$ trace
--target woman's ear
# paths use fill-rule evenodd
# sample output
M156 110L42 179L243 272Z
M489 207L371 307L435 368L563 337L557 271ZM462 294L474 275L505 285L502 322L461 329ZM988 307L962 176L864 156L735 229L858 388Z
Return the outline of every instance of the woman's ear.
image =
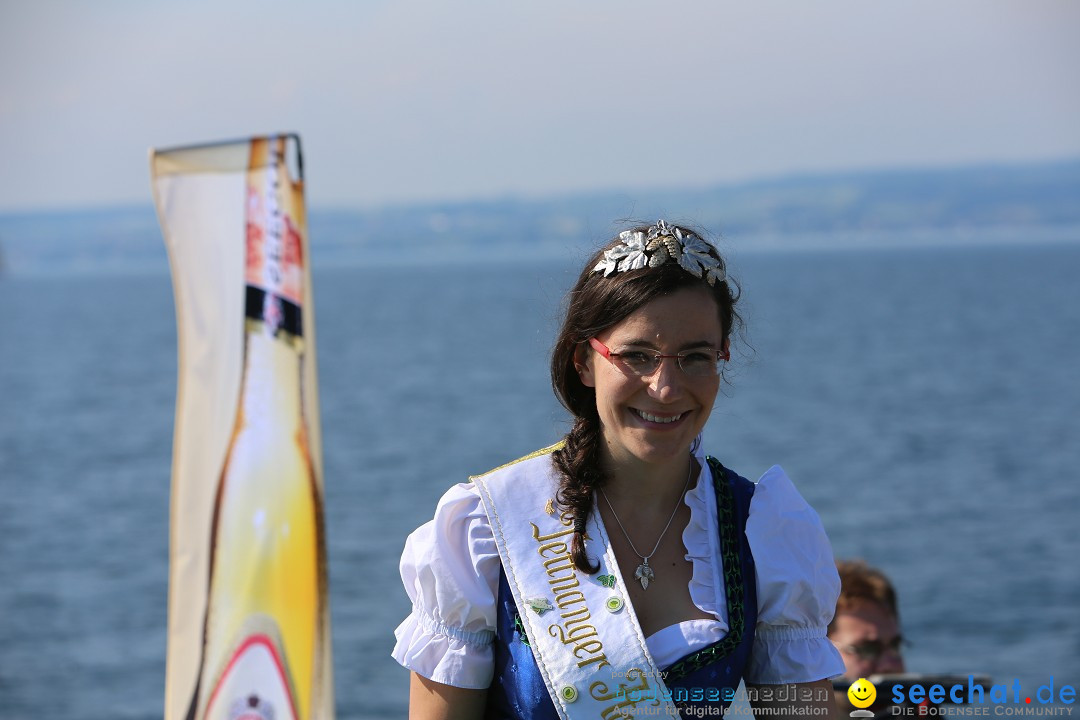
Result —
M593 376L592 361L593 354L589 350L588 346L584 343L580 343L576 346L573 358L575 368L583 385L587 387L595 387L595 381Z

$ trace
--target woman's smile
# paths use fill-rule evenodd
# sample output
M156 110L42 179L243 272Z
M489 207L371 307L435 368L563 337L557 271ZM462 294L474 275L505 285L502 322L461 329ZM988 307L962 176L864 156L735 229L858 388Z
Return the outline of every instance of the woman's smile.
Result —
M639 418L650 424L663 425L672 425L683 419L689 412L683 412L675 414L656 412L651 412L630 407L630 411Z

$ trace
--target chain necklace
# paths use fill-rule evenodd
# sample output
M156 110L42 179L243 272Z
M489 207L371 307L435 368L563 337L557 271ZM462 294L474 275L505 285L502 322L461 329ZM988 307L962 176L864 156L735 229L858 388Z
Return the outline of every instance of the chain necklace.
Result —
M600 493L634 553L643 560L637 568L634 576L639 581L643 589L646 590L655 577L654 569L649 565L649 560L656 552L662 540L674 519L689 485L693 472L694 464L692 460L686 481L669 519L652 550L648 555L644 555L637 550L625 529L602 487L600 489Z

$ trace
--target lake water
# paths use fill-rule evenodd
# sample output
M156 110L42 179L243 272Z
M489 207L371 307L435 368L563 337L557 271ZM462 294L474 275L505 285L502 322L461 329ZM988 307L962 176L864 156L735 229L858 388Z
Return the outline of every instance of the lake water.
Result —
M736 253L731 266L743 285L749 344L735 353L735 371L706 431L708 446L724 463L751 477L780 462L821 515L839 557L861 556L886 570L898 584L910 670L987 674L1000 682L1080 684L1080 477L1080 283L1080 245L1004 246ZM3 718L156 718L163 712L170 465L176 374L175 326L170 279L164 273L150 276L0 279L0 699ZM315 271L315 283L338 717L349 719L405 717L408 674L389 659L393 629L409 610L395 569L405 535L428 518L446 486L556 440L567 427L547 381L547 357L563 292L572 280L574 262Z

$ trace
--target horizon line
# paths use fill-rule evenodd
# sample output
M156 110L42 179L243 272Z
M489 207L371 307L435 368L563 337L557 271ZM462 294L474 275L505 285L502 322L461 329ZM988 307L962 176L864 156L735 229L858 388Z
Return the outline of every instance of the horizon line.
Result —
M413 200L390 200L374 204L308 201L309 211L368 212L429 207L479 205L511 202L542 203L574 198L611 196L631 193L639 195L746 188L793 182L810 182L831 179L853 179L884 175L927 174L943 174L984 170L1015 170L1058 167L1080 166L1080 155L1070 155L1051 159L1033 160L991 160L968 163L901 165L876 166L814 171L799 171L701 183L677 184L636 189L614 186L606 186L589 189L531 193L521 191L456 198L417 198ZM72 214L149 208L153 212L153 199L148 186L145 202L130 200L107 201L93 204L65 204L10 207L0 206L0 217L30 216L50 214Z

